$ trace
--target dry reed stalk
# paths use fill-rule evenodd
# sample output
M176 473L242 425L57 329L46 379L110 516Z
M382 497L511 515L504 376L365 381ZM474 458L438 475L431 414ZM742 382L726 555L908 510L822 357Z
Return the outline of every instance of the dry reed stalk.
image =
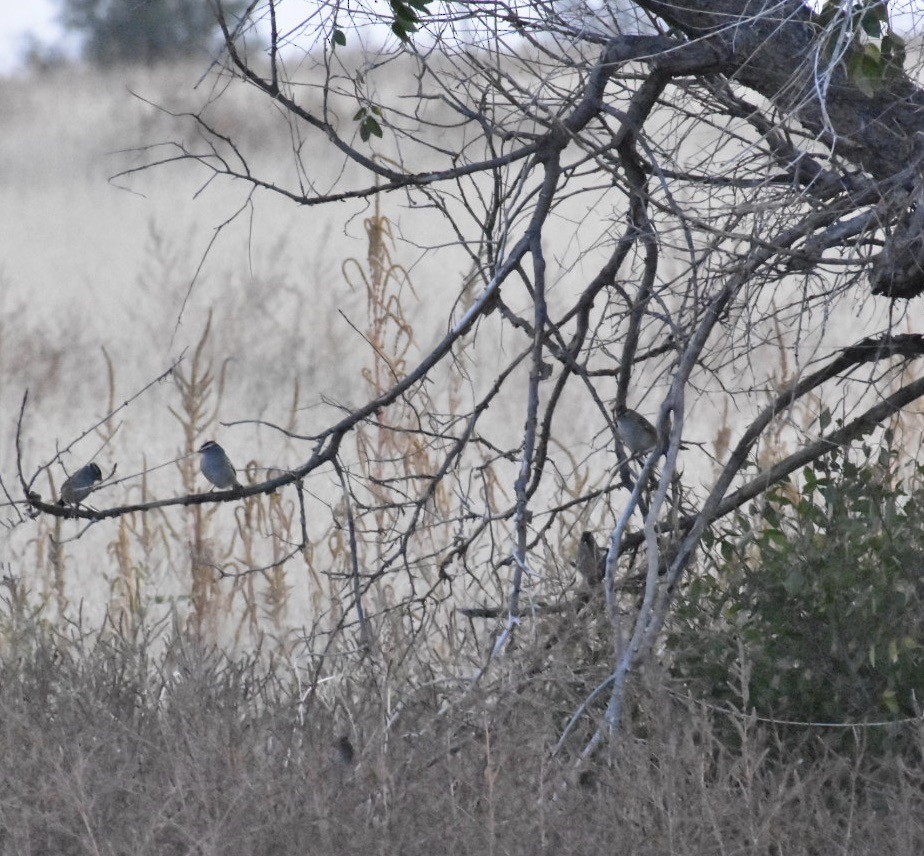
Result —
M198 469L195 453L208 431L216 422L224 390L225 363L216 376L209 355L212 318L211 312L186 370L179 366L173 376L180 398L179 408L168 408L183 428L184 456L177 462L185 492L193 493L197 491ZM217 603L221 595L220 579L215 569L222 566L231 554L232 545L218 549L210 535L211 522L221 506L193 505L185 510L185 533L181 535L165 522L175 538L187 547L190 571L191 630L196 638L202 639L207 631L214 639L217 631Z
M267 585L263 597L264 613L271 623L277 634L283 634L292 586L288 583L284 566L279 563L288 552L286 542L294 540L292 535L296 527L296 508L294 503L285 500L280 493L269 495L267 505L267 528L273 535L272 542L272 561L275 565L263 574ZM312 545L309 541L303 550L303 557L307 565L311 566Z
M133 517L127 516L119 519L115 538L107 545L107 553L114 558L116 574L110 585L110 596L107 613L113 626L126 635L133 636L139 627L143 615L142 586L144 571L134 559L132 546L138 538L133 530ZM106 412L112 414L116 409L116 384L114 363L104 346L101 350L106 367L107 387L107 403ZM119 427L111 416L100 425L96 432L105 447L112 447ZM142 476L142 497L146 491L146 477Z
M54 594L58 616L63 618L67 613L69 601L66 594L67 585L66 558L63 543L63 518L57 517L49 524L42 520L39 537L43 541L42 530L47 534L47 548L45 568L45 575L47 580L49 573L48 588Z
M110 595L107 612L115 626L124 627L128 623L135 623L142 613L141 592L141 572L134 561L132 553L133 536L127 516L119 520L116 537L108 546L107 551L115 560L117 573L110 586Z
M434 404L422 385L390 407L387 413L379 414L378 425L371 427L361 426L354 434L363 488L369 496L367 511L356 520L361 565L377 568L384 557L385 544L382 540L397 531L403 507L414 493L422 494L429 484L428 477L438 468L426 434L420 432L420 413L434 412ZM414 330L405 313L402 298L404 291L413 287L406 269L394 261L392 254L394 239L390 220L381 213L378 197L373 215L365 221L368 249L365 269L353 258L343 264L344 276L353 288L360 282L365 289L367 308L366 338L371 347L370 364L362 373L372 396L379 395L405 374L408 358L414 346ZM451 498L445 485L441 484L430 501L435 517L450 507ZM428 567L418 567L419 572L426 578L430 576ZM425 537L421 528L413 539L418 543ZM396 479L401 489L394 488L390 479ZM344 543L336 543L337 550L344 549Z

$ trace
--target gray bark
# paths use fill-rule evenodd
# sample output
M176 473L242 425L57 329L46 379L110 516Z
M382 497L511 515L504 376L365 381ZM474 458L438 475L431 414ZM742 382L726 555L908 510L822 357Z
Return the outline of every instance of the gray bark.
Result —
M784 116L795 118L804 128L826 144L836 156L861 168L880 183L883 201L879 213L886 231L883 251L870 267L872 293L910 299L924 291L924 140L924 91L903 73L887 77L871 98L850 79L843 63L833 65L824 55L820 30L809 8L797 0L636 0L639 6L653 13L684 34L694 44L713 53L713 64L736 82L766 97Z

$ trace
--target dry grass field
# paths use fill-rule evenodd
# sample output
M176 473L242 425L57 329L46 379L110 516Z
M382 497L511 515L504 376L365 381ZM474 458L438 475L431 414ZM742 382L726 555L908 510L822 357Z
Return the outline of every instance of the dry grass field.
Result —
M168 630L158 646L144 637L45 628L12 597L13 608L2 616L4 643L0 667L0 853L7 854L331 854L360 853L539 854L628 852L642 854L886 854L916 856L924 839L924 784L919 759L866 757L861 734L853 752L827 751L814 735L794 746L754 720L679 702L654 689L637 708L632 734L575 778L567 760L549 758L559 721L569 675L513 668L490 689L466 696L447 694L435 681L412 692L367 662L314 694L305 691L303 674L284 658L224 657Z
M112 181L110 177L139 161L135 147L177 139L197 145L186 123L155 108L154 103L178 112L202 100L192 88L202 69L184 66L102 72L70 68L35 77L0 81L0 98L5 114L2 229L6 239L0 266L3 305L0 320L0 409L4 414L0 463L3 473L15 473L14 424L23 390L30 389L30 410L22 440L27 468L48 457L187 353L181 372L193 372L191 357L209 329L197 370L211 369L211 381L192 391L206 408L201 415L190 412L193 403L173 381L159 384L105 427L107 436L93 431L63 461L71 470L103 449L99 462L123 481L98 499L110 505L119 497L175 494L193 474L172 464L189 444L214 434L242 467L289 466L303 453L250 425L226 431L217 421L265 419L306 433L330 420L336 406L361 402L370 392L361 374L371 350L362 338L367 322L366 265L368 204L305 211L266 195L222 232L206 254L216 229L247 201L240 188L216 182L199 193L206 176L183 164ZM55 574L56 585L72 585L88 608L101 616L114 575L94 560L115 537L110 530L70 542ZM278 121L260 102L229 98L219 106L217 122L256 142L259 158L282 162ZM189 583L147 567L145 596L184 596ZM44 535L14 533L5 561L13 561L44 544ZM445 287L451 264L431 258L403 260L421 280L438 269ZM415 318L415 334L426 344L439 333L437 318ZM221 508L214 524L230 540L234 519ZM312 620L308 610L289 617L294 625ZM420 239L427 218L419 217L412 230ZM327 484L319 489L321 503L330 502ZM71 523L61 534L67 539L80 529ZM401 232L400 215L388 227ZM172 519L168 526L181 529L185 521ZM322 540L327 528L311 533ZM330 514L322 508L322 528Z
M816 729L800 737L731 710L717 711L670 693L655 673L633 701L631 733L576 777L571 758L549 754L564 724L604 672L591 642L573 635L578 616L568 610L524 631L539 653L516 655L475 691L462 693L486 639L453 617L453 606L471 604L461 585L431 624L433 641L410 659L401 618L388 611L399 598L385 586L375 594L382 648L370 659L326 631L343 617L346 553L337 479L329 472L307 482L309 549L281 568L238 577L234 570L274 561L296 535L299 511L291 494L103 522L85 531L76 521L29 521L0 536L0 854L591 853L672 854L917 854L924 850L924 778L920 762L870 753L859 730L849 749L833 748ZM410 359L435 341L467 271L460 254L428 249L444 240L429 214L388 196L379 221L367 202L302 209L264 195L218 235L190 292L192 278L217 228L247 202L246 191L182 164L109 180L138 161L136 148L178 138L195 147L188 124L152 105L179 111L201 102L198 67L100 71L72 68L0 80L0 235L0 474L15 488L15 423L24 389L31 395L21 443L27 468L41 464L186 354L176 376L157 384L78 443L64 459L71 470L94 457L118 481L98 496L101 506L204 488L189 448L214 435L251 479L302 460L304 447L246 420L268 420L307 434L370 395L371 348L370 234L384 240L409 329L387 340ZM253 145L260 163L283 170L288 141L278 115L256 99L236 92L216 106L215 121ZM841 305L825 330L825 346L857 339L858 308ZM552 250L552 278L564 281L584 249L572 233ZM703 444L715 442L720 410L706 401L690 421ZM554 659L555 645L589 648L587 671L575 675ZM565 558L551 555L544 592L566 590L574 576ZM487 572L476 601L504 602L503 579ZM498 425L522 423L520 414L491 412ZM924 724L909 739L924 749ZM466 365L477 386L479 365ZM561 530L559 547L575 534Z
M266 192L248 204L247 190L187 163L119 176L140 162L176 153L170 142L202 148L188 120L176 115L208 101L208 82L195 89L201 68L183 66L102 71L74 68L0 81L0 101L9 120L1 143L6 164L0 227L8 238L0 265L4 300L0 331L0 410L9 416L0 426L0 466L8 479L16 472L14 428L22 393L29 389L29 406L21 439L25 467L30 472L185 355L176 378L157 384L66 453L62 461L70 471L93 457L114 479L97 497L100 506L194 490L197 459L182 457L209 436L217 437L254 480L270 467L288 467L308 456L311 444L290 442L252 422L225 427L220 423L262 419L307 434L330 423L343 407L364 402L383 377L373 372L375 342L405 364L412 363L442 335L468 265L440 220L397 194L386 197L379 212L367 200L303 210ZM151 607L178 601L185 610L196 573L189 543L207 545L211 565L250 567L274 560L294 517L291 496L272 506L257 499L247 513L263 521L259 537L226 505L206 514L176 514L83 530L74 522L16 528L3 561L55 610L76 606L102 621L116 592L132 588ZM307 524L317 556L306 556L307 570L291 562L275 579L207 585L211 612L222 616L222 642L264 632L253 611L268 598L274 634L311 624L336 595L316 572L329 560L340 487L331 473L308 479L314 507ZM210 110L208 119L249 145L255 166L284 179L290 155L285 124L254 94L230 89ZM487 327L479 342L478 362L464 354L446 387L467 394L491 381L495 352L510 354L517 345ZM586 252L569 227L548 266L563 283L576 255ZM516 433L522 417L514 401L493 406L488 417L500 435ZM396 296L401 302L401 324L376 329L375 312ZM388 272L384 296L371 293L373 245ZM327 148L318 147L314 160L329 159L330 182L351 180ZM564 435L558 439L580 457L587 452ZM56 486L65 475L57 464L50 472ZM45 475L39 492L54 492ZM214 567L202 567L202 577L215 577Z

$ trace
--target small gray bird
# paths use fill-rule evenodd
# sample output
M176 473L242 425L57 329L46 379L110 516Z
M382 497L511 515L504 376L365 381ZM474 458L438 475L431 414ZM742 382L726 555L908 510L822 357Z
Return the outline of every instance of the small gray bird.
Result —
M577 570L591 586L598 584L605 577L605 556L596 543L593 533L585 530L581 536L574 564Z
M100 468L96 463L90 463L81 468L68 477L62 485L58 505L62 506L69 505L78 505L92 492L95 484L101 481L102 475Z
M624 407L614 411L614 417L620 438L633 455L644 453L654 448L658 441L657 431L650 421L636 411Z
M355 760L355 750L348 736L344 735L339 738L335 745L337 753L338 759L341 763L347 766L352 766Z
M201 471L212 485L220 489L243 489L237 478L235 469L224 450L220 445L209 439L197 450L201 454L200 465Z

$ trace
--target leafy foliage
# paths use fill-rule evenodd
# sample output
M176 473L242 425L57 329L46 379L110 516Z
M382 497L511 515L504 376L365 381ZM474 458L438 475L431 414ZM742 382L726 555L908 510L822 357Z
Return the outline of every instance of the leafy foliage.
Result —
M888 719L918 714L924 690L924 468L918 468L905 480L898 474L889 435L885 447L876 454L864 444L862 464L853 463L849 452L838 450L802 472L802 479L780 485L766 496L764 507L752 507L750 516L743 513L712 544L709 571L690 584L672 631L671 648L678 651L672 669L699 693L719 703L742 697L760 714L782 719L835 722Z
M411 34L417 30L421 19L418 13L426 13L429 0L389 0L394 17L391 28L394 34L402 41L408 41Z
M368 142L371 136L382 138L383 134L382 129L375 116L381 117L383 111L378 107L373 105L368 108L364 106L359 109L353 116L353 120L359 123L359 129L360 137L363 142Z
M84 56L97 64L106 65L121 63L147 63L175 58L205 50L214 44L218 31L215 15L209 3L181 0L59 0L61 21L64 27L79 34L83 39ZM225 14L231 21L246 8L246 3L233 0L222 4Z
M391 11L391 30L401 42L409 42L412 34L418 30L421 22L421 14L427 14L430 0L389 0ZM331 41L334 47L345 47L347 43L347 36L344 30L335 26L331 36ZM368 135L363 138L368 139Z
M892 78L901 73L905 59L905 42L892 31L889 20L887 0L858 0L846 5L840 0L828 0L821 9L817 22L827 34L826 52L829 59L845 57L849 79L868 97L873 97L879 88ZM847 37L846 49L844 45L845 32Z

